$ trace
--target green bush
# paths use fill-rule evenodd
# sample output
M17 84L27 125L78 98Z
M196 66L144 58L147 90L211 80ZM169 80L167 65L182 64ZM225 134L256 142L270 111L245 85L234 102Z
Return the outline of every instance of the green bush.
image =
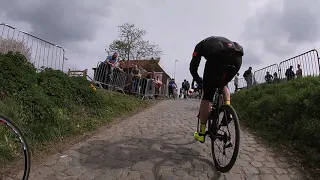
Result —
M305 161L305 163L313 167L320 167L320 82L320 77L304 77L306 78L297 79L284 83L273 84L257 86L247 90L242 90L232 96L232 102L239 115L241 122L245 123L247 126L259 131L263 136L272 142L288 144L290 147L294 147L301 154Z
M90 87L90 82L82 77L69 77L64 73L60 71L47 68L41 72L37 72L33 65L21 54L9 52L8 54L0 54L0 113L10 118L20 126L28 140L33 150L37 150L48 142L55 141L71 135L75 135L92 130L101 125L124 113L146 104L146 102L124 94L99 90L95 91ZM10 153L5 146L0 146L0 164L5 164L4 162L9 160ZM5 132L0 131L0 145L4 139Z

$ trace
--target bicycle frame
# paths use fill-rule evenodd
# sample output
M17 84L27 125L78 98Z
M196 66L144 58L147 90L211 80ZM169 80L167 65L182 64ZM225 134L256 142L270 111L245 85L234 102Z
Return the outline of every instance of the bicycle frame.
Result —
M208 122L208 129L212 132L216 133L216 130L218 129L212 129L212 125L210 120L213 120L212 124L213 123L217 125L217 120L219 113L219 108L222 104L223 101L220 100L220 98L223 94L222 95L223 89L224 88L217 88L214 94L213 101L212 100L211 110L209 114L207 122ZM200 121L198 118L198 122L197 126L199 129L199 125ZM206 136L208 132L207 130L206 134ZM200 113L201 112L199 112L198 117ZM214 127L218 128L215 126L214 126ZM197 129L198 131L200 130L198 129Z
M219 115L219 109L222 104L220 98L222 94L223 89L219 88L217 88L215 92L213 100L212 105L211 111L208 120L208 129L215 134L217 130L217 119ZM212 121L212 122L210 121L211 119Z

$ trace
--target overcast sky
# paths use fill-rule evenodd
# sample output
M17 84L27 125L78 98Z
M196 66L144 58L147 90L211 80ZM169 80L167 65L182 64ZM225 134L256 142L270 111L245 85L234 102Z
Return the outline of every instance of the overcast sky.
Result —
M117 36L117 26L127 22L136 24L136 26L149 32L144 39L157 43L164 52L159 63L169 75L174 76L174 62L177 58L176 79L179 84L184 79L192 80L188 69L194 47L201 40L209 36L216 35L226 37L241 44L244 48L243 66L240 71L241 75L251 65L254 71L270 64L276 63L314 48L320 47L320 29L319 10L320 0L244 0L239 1L231 0L203 0L199 1L189 0L67 0L0 0L0 22L7 23L17 28L28 32L72 51L73 53L67 51L67 68L89 69L92 75L92 67L96 66L97 62L105 59L106 54L104 50ZM203 58L199 72L202 76L205 61Z

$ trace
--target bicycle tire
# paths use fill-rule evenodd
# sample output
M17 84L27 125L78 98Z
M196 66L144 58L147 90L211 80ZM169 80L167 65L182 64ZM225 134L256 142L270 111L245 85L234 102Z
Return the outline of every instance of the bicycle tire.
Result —
M216 158L214 147L214 142L216 138L211 137L211 141L212 155L215 166L218 171L222 173L225 173L230 171L234 165L237 159L239 153L240 141L240 126L237 114L234 108L230 105L222 105L219 109L219 114L224 111L226 111L230 113L232 115L234 124L235 126L235 135L236 133L235 141L235 145L233 154L231 159L229 163L225 166L221 166L217 159Z
M20 142L21 143L24 154L24 160L25 164L23 176L22 180L28 180L30 172L30 163L31 165L30 158L30 152L28 144L25 137L24 136L20 128L11 120L7 117L2 115L0 115L0 122L6 126L8 126L12 132L16 134L19 138Z

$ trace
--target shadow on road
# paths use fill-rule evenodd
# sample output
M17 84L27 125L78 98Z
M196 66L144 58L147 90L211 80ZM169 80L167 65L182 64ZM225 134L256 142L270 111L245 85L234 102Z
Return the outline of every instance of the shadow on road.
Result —
M206 177L210 179L219 179L220 175L216 170L210 158L206 157L206 154L194 140L186 139L185 133L166 134L155 139L129 137L126 139L115 142L111 142L102 140L95 140L91 141L86 145L81 147L78 151L81 153L80 160L81 165L87 168L99 170L108 173L109 170L111 175L117 176L116 170L128 169L128 173L130 178L130 171L140 172L142 179L171 179L179 177L185 179L184 177L193 177L197 179L202 177Z

